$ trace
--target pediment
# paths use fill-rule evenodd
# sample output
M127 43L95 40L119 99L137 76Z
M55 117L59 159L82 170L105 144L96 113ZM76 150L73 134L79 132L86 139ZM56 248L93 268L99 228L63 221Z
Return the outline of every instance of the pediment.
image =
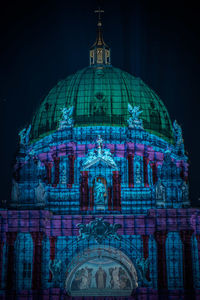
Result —
M110 153L110 149L103 149L100 147L96 148L98 149L93 149L89 150L83 162L82 167L83 165L83 170L89 169L89 168L93 167L99 163L101 163L105 165L105 167L109 167L115 170L118 170L118 168L111 152Z
M94 168L100 166L100 165L106 168L110 168L116 170L118 170L117 166L115 165L117 164L114 164L103 159L104 158L99 158L99 157L95 159L84 166L83 170Z

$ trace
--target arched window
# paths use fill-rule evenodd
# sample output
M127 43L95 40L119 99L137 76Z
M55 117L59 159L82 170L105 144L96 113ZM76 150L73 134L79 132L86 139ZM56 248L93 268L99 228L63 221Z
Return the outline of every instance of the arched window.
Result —
M182 243L179 234L176 232L170 232L167 237L166 242L166 258L167 270L168 288L171 289L178 289L183 287L183 268L182 263L183 259L182 250Z
M19 289L28 290L26 289L31 289L32 283L32 271L33 251L33 243L31 235L28 233L19 233L17 237L15 244L16 256L16 262L15 260L16 266L16 288Z

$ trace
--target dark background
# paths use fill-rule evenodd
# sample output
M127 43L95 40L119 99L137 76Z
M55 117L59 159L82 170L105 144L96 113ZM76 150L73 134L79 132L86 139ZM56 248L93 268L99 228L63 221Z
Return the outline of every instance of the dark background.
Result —
M96 15L92 12L99 6L99 1L64 0L20 1L1 1L0 12L0 115L2 136L1 141L1 200L10 199L10 187L13 163L18 141L18 132L31 122L32 115L43 98L54 85L61 79L88 65L88 48L95 41L96 33ZM103 21L105 42L112 48L112 64L142 78L144 82L156 91L167 107L172 120L176 119L182 126L186 149L189 153L190 167L190 192L193 206L200 206L200 177L199 173L200 165L200 124L199 74L200 64L200 40L199 35L200 11L194 1L187 2L179 1L146 1L109 0L100 2L105 11Z

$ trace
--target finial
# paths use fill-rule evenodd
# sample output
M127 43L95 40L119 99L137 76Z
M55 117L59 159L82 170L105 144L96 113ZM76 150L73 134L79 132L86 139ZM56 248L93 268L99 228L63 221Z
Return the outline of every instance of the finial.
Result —
M93 12L98 13L98 21L97 26L100 27L102 26L101 19L101 14L104 13L104 10L103 10L99 8Z

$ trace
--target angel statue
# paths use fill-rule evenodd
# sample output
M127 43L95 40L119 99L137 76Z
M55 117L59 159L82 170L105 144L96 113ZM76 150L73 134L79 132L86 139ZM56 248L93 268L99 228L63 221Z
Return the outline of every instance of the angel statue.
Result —
M127 121L130 128L141 129L143 129L143 124L141 119L139 119L139 115L144 111L140 110L140 108L141 107L137 106L132 107L131 104L128 104L128 111L131 116Z
M74 121L73 120L72 118L73 110L74 109L73 106L68 108L64 107L61 109L62 115L62 120L61 118L59 129L62 129L73 126Z
M20 145L24 145L25 146L27 145L29 141L29 137L31 128L31 126L30 124L28 128L25 128L19 132L20 141Z

